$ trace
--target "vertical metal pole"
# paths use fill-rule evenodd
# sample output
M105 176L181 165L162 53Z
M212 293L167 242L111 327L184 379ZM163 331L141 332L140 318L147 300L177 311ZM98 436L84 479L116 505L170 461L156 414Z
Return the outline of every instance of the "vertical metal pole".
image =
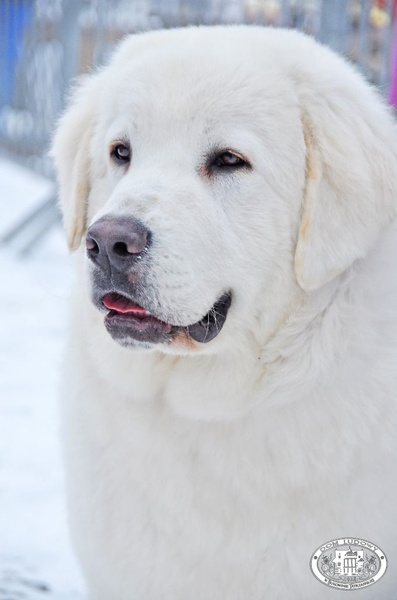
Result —
M349 0L322 0L319 34L320 40L342 54L346 53L346 45L348 34L348 22L347 17Z
M392 17L394 17L393 24L393 36L391 56L391 73L389 93L388 98L391 105L397 110L397 6L392 8Z
M280 26L285 27L289 27L291 24L291 11L290 0L281 0L280 11L280 20L279 22Z
M62 0L62 17L60 25L60 39L63 55L61 80L60 84L63 92L62 96L64 101L72 79L78 74L79 68L78 62L80 46L79 23L79 14L82 3L78 0Z
M370 34L369 14L371 6L371 0L362 0L361 5L361 9L359 31L359 41L358 62L361 69L366 75L367 77L370 75L370 71L368 63L370 40Z
M394 0L387 0L386 5L384 9L389 17L390 21L384 28L382 32L379 51L380 57L380 61L378 79L377 83L384 94L387 89L389 84L390 72L390 66L391 52L393 40L393 10Z

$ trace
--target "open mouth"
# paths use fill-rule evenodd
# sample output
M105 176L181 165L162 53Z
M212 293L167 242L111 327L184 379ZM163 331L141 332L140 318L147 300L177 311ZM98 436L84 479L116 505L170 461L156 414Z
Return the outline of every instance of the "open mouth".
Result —
M228 311L230 307L232 298L230 293L223 294L221 298L217 301L203 318L191 325L183 327L164 322L155 317L152 313L128 298L116 292L109 292L102 299L102 303L109 311L105 318L105 325L110 334L117 339L121 339L129 337L142 342L159 343L168 341L173 335L184 329L193 340L202 343L206 343L214 339L220 332L226 320Z

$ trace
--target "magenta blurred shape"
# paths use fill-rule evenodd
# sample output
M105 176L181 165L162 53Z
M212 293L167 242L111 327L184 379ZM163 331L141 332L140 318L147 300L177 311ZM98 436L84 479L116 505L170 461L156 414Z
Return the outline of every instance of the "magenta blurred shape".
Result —
M389 94L389 102L392 106L397 107L397 2L395 2L394 11L394 21L392 42L391 57L391 74Z

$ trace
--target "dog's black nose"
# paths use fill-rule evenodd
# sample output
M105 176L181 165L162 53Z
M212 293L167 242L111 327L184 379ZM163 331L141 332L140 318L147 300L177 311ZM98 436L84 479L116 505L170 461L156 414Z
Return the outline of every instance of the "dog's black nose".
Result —
M115 269L119 271L127 271L136 261L141 259L150 246L151 240L151 232L139 221L133 218L123 217L115 217L105 216L96 221L88 230L86 237L86 243L87 253L90 259L104 269L107 270Z

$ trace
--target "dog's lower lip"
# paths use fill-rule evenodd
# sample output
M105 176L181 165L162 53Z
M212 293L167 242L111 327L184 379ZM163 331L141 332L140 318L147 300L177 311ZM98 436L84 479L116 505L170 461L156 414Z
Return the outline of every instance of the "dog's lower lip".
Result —
M120 330L125 330L124 334L133 337L137 336L142 341L147 332L148 341L160 341L164 341L164 336L170 336L180 330L185 330L192 339L201 343L207 343L216 337L221 330L226 320L228 310L231 304L231 293L224 293L206 315L194 324L185 327L170 324L159 319L143 307L125 296L116 292L109 292L102 297L101 305L109 311L105 318L105 325L111 334L120 337Z
M228 311L232 301L232 294L229 292L222 295L218 301L213 306L207 314L200 320L196 323L186 328L189 336L196 341L202 343L207 343L216 337L220 332L226 320Z
M151 342L164 341L164 337L170 334L173 326L158 319L148 310L124 296L116 292L111 292L102 297L102 305L109 310L105 318L105 324L110 333L118 337L122 335L138 338L142 341L146 340Z
M105 318L109 324L110 321L117 322L119 326L134 327L140 330L144 330L146 328L156 328L165 333L170 333L173 327L172 325L161 321L151 315L149 315L142 317L133 315L130 313L122 313L111 310Z

